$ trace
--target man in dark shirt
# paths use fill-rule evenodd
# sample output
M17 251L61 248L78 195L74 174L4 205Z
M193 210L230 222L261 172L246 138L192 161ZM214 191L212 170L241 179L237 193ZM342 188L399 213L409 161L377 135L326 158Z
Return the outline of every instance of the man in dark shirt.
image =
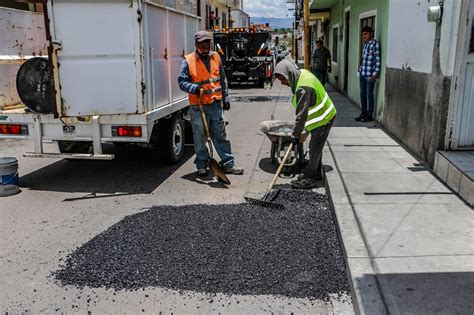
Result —
M326 81L328 72L331 73L331 56L330 52L327 48L323 46L323 41L318 39L317 43L317 47L314 52L313 61L313 70L315 75L324 87Z

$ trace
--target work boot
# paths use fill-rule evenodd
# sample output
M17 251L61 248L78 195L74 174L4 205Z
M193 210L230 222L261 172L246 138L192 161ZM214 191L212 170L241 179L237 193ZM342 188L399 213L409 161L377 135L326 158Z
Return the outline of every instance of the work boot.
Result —
M320 174L315 175L311 175L311 176L305 173L304 173L297 175L297 180L299 181L305 179L314 179L319 181L323 179L323 176Z
M231 166L233 167L224 168L224 172L225 174L242 175L244 172L245 171L241 168L235 166Z
M365 117L368 115L366 113L362 113L357 117L353 119L356 121L360 121Z
M299 189L310 189L318 187L319 181L313 178L304 178L304 179L292 181L291 184L292 188Z
M200 177L207 177L209 173L208 170L203 168L204 169L198 169L197 172L197 176Z
M362 122L368 122L373 121L373 119L371 115L367 115L360 120Z

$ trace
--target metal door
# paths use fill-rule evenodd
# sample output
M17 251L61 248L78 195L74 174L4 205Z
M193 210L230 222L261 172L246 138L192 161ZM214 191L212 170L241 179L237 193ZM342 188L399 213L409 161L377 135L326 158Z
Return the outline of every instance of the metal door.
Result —
M147 89L152 93L152 108L157 108L170 103L170 86L168 60L168 56L169 52L167 35L169 30L167 20L167 11L166 9L149 5L151 6L147 6L147 38L150 51L151 67L151 89Z
M138 13L137 1L123 0L56 0L48 2L49 16L51 20L51 30L53 41L59 43L60 47L57 52L59 66L59 80L62 105L62 115L67 116L78 116L112 114L137 113L142 111L141 75L140 70L140 47L137 11Z
M459 79L459 100L458 107L459 109L456 114L453 135L453 149L464 148L474 148L474 26L473 22L474 16L474 0L470 0L469 11L467 18L468 21L466 31L464 55L465 55Z
M176 13L169 11L169 19L170 41L169 51L170 65L172 88L172 101L176 101L185 97L187 95L182 91L181 91L177 83L179 70L184 56L187 52L185 51L186 21L186 16L181 14Z

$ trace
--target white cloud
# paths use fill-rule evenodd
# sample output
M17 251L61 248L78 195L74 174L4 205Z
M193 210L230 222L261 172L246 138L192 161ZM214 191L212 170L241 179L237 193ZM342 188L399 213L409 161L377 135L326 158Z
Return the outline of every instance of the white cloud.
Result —
M294 11L287 11L288 5L293 6L295 4L287 4L285 0L244 0L244 11L252 17L280 18L292 17Z

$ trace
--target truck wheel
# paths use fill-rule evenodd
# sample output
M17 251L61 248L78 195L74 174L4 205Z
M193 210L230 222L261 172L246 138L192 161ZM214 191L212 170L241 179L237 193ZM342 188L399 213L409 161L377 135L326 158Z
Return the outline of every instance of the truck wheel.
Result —
M159 135L159 146L160 154L164 161L171 164L175 164L179 162L182 158L184 154L185 142L185 134L184 121L178 113L177 115L173 115L173 117L169 119L164 119L159 122L158 137Z
M91 142L81 141L58 141L58 146L60 153L71 153L88 154L90 150L91 146Z

